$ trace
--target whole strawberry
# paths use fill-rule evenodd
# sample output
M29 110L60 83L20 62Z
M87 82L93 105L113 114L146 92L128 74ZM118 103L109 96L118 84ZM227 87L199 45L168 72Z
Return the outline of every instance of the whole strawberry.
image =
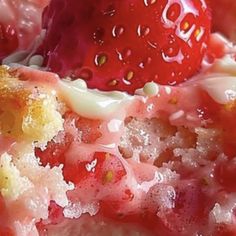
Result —
M182 82L198 71L206 48L210 30L210 20L209 11L204 0L89 0L85 2L77 0L52 0L50 4L46 9L43 16L43 27L48 30L43 44L39 50L45 58L45 64L49 70L56 72L63 76L70 76L74 78L81 78L85 80L90 88L97 88L101 90L115 90L126 91L132 94L138 88L142 87L147 81L153 81L163 84L174 84Z

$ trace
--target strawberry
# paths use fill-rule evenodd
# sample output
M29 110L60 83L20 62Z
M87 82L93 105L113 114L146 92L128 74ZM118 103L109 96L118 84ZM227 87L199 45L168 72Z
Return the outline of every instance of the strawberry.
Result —
M41 19L41 14L45 6L48 4L49 0L16 0L12 1L6 0L0 0L0 13L1 11L0 18L0 61L7 56L12 53L19 49L19 50L23 50L27 49L36 36L40 33L41 29L40 27Z
M103 152L96 152L93 157L92 161L80 161L75 165L65 165L64 172L64 176L66 180L78 184L79 182L82 186L84 185L83 181L89 181L87 180L95 181L97 185L115 184L121 180L126 174L124 167L119 158L111 154Z
M1 60L8 55L16 50L18 46L18 37L15 29L10 25L5 25L1 23L0 24L0 60Z
M236 184L234 180L236 176L236 159L231 159L233 160L222 161L216 166L215 171L216 178L219 183L227 190L225 191L235 191L236 189Z
M73 0L52 0L43 15L43 26L47 31L45 39L38 51L45 57L44 62L48 69L62 76L69 76L86 80L89 87L104 90L118 90L132 93L149 81L153 81L163 84L174 84L179 83L187 79L199 69L206 47L210 30L210 18L208 9L203 0L178 0L174 1L160 0L146 0L142 1L132 0L115 0L111 1L103 0L88 0L85 5L83 1Z
M232 40L236 41L236 13L235 15L236 9L236 1L234 0L207 0L208 3L212 10L212 25L213 31L220 32Z
M14 232L9 228L7 227L2 227L4 228L0 228L0 235L1 235L4 236L2 235L7 236L14 236Z

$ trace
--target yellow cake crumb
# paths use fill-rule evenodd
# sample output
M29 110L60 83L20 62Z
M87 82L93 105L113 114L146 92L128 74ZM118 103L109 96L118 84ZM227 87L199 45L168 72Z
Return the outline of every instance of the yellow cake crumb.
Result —
M63 120L61 115L58 111L58 105L55 93L52 89L44 88L33 86L10 75L5 67L1 67L0 70L0 131L3 135L12 137L12 138L33 142L45 143L52 139L59 131L63 129Z

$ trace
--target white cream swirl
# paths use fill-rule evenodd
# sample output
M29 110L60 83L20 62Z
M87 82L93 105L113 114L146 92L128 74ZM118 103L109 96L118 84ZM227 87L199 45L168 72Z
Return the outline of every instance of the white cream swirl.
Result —
M103 92L96 90L88 89L85 82L79 79L74 81L67 80L63 80L59 81L59 94L61 94L64 99L69 107L75 112L85 117L95 119L105 119L110 117L117 112L121 113L122 110L130 104L134 97L123 92L113 91L115 92Z

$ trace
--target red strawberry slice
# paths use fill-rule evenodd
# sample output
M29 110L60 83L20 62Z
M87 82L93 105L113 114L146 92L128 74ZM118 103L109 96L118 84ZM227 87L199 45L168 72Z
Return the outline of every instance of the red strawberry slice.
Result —
M76 0L52 0L44 13L43 20L43 27L47 29L45 41L39 51L44 55L45 63L50 70L58 73L63 76L79 77L87 81L89 87L104 90L120 90L132 93L149 81L155 81L162 84L175 84L187 79L199 69L202 58L206 49L210 28L210 18L208 9L203 0L191 0L187 1L181 0L173 1L161 0L157 1L117 0L110 1L104 0L89 0L85 2Z
M115 184L120 181L122 177L126 175L126 172L123 165L119 159L115 156L111 154L103 152L96 152L94 155L93 159L90 161L86 161L78 162L77 165L66 165L64 169L64 176L67 181L71 181L71 182L83 185L83 181L87 181L90 179L92 182L95 181L97 186L98 185ZM92 188L94 187L93 185Z

